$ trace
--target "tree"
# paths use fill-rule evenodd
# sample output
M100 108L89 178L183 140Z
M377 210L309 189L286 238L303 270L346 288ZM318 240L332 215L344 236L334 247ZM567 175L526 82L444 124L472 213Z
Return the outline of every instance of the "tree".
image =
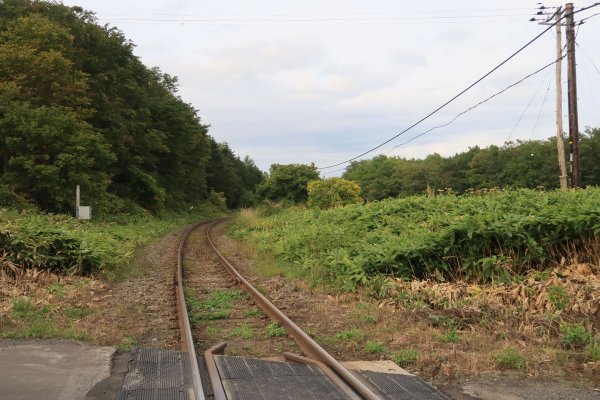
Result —
M219 144L208 136L208 126L203 124L196 110L177 95L177 78L164 73L157 68L148 68L133 54L134 46L118 29L98 25L94 14L79 7L68 7L56 2L32 0L5 0L0 2L0 181L5 191L34 200L46 211L59 211L70 205L61 196L61 191L72 197L70 185L75 181L111 212L127 211L130 206L141 206L156 213L164 209L182 210L207 200L210 189L226 193L228 206L233 207L251 202L256 185L263 180L263 174L249 159L241 160L224 144Z
M587 128L585 132L581 136L581 145L580 143L582 178L582 186L591 185L600 185L600 128Z
M0 183L8 184L19 193L25 193L44 209L52 212L73 210L73 196L76 185L81 185L83 193L89 196L90 204L101 205L106 200L106 190L111 179L102 167L113 162L114 158L103 138L88 124L77 119L75 115L59 107L35 107L25 104L14 103L5 112L0 121L0 136L5 144L5 151L9 156L5 171L0 179Z
M307 187L308 191L308 206L324 209L352 204L362 203L362 199L360 196L360 187L357 183L341 178L331 178L323 180L317 180L309 182Z
M309 182L320 179L319 175L314 165L294 164L273 164L270 168L270 172L268 178L257 188L257 192L260 197L271 200L276 201L286 200L295 203L302 203L307 201L308 195L308 191L307 186Z

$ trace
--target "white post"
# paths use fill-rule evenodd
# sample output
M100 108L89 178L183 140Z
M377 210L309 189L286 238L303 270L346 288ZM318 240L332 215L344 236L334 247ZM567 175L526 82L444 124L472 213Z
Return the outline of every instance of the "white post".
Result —
M76 210L76 218L79 218L80 199L80 185L77 185L76 188L76 206L75 204Z

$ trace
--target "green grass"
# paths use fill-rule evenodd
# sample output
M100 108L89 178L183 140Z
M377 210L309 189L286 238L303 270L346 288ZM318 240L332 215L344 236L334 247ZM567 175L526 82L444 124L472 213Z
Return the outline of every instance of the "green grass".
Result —
M211 293L206 300L199 300L196 293L192 289L186 288L184 289L187 307L190 314L190 321L196 325L202 321L223 319L227 319L232 312L236 301L242 297L242 293L237 290L217 290Z
M12 307L10 313L10 319L11 323L3 326L0 332L0 337L16 339L27 338L47 339L52 338L59 338L81 340L89 340L88 335L84 334L68 324L61 323L57 316L50 306L39 306L35 304L27 297L12 298Z
M32 268L66 274L86 274L100 271L110 278L119 279L130 273L131 261L136 247L162 236L177 227L190 222L208 218L211 211L201 211L195 214L166 214L160 218L149 214L139 215L121 215L110 220L80 221L69 215L40 214L30 211L20 213L14 210L0 209L0 247L5 253L4 258L22 269ZM56 292L57 297L63 295L60 284L55 284L50 289Z
M497 365L501 369L520 369L524 368L526 363L524 357L511 347L508 346L498 353L494 354L493 358Z
M370 341L365 344L364 349L367 353L373 354L377 354L382 353L386 351L385 347L383 343Z
M121 339L121 340L117 347L118 350L122 350L126 351L138 345L139 345L139 341L137 338L130 336L126 336Z
M372 324L376 324L378 320L378 311L376 307L368 303L362 302L356 303L356 305L352 313L353 317L357 319L358 321L367 323Z
M230 335L244 339L250 339L254 338L255 334L253 328L248 325L240 325L231 330Z
M340 341L351 341L355 342L364 340L367 336L365 332L361 329L355 328L345 331L343 331L335 335L334 338Z
M585 356L586 360L593 362L599 362L600 360L600 342L594 342L588 344L585 349Z
M420 353L416 350L410 349L401 349L392 355L392 358L396 364L402 367L409 365L416 361Z
M576 348L580 348L593 343L593 334L591 330L586 329L583 325L579 324L574 324L562 323L560 326L560 336L561 344L565 347L573 349Z
M379 275L406 278L425 278L435 273L448 278L463 278L482 282L509 281L535 268L541 269L551 257L560 257L565 243L595 238L600 230L600 188L592 187L581 190L544 192L524 189L460 195L419 196L370 202L364 205L353 205L326 210L294 208L280 210L269 215L241 214L232 229L236 237L250 239L259 250L294 265L312 280L326 281L344 290L354 290L359 286L367 285L372 277ZM557 308L564 307L566 299L557 287L553 292L552 300ZM389 291L383 279L372 284L377 295L386 295Z
M444 333L440 338L440 340L446 343L457 343L460 339L460 337L457 331L457 328L453 325L448 325Z
M264 314L260 309L256 308L253 308L246 311L245 316L248 318L260 317L264 316Z
M222 330L220 327L212 325L209 325L206 329L207 334L212 335L220 335L222 331Z
M79 320L96 313L96 310L90 307L68 307L63 310L64 315L73 320Z
M266 328L266 332L265 336L268 338L273 337L283 337L287 336L287 331L276 322L271 322Z

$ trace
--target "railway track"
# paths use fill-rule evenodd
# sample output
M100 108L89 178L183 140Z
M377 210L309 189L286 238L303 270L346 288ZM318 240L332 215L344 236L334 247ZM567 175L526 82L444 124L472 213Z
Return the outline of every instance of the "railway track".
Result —
M185 299L187 280L191 277L189 271L184 271L184 250L191 235L198 234L205 237L196 237L196 240L205 240L223 268L221 275L226 271L232 283L244 290L249 297L249 301L255 304L273 321L277 323L286 330L288 336L293 339L299 350L303 352L305 357L291 352L284 352L283 357L290 361L307 364L320 369L343 394L346 398L375 400L382 399L338 361L327 352L271 302L237 271L235 267L222 255L211 236L211 228L225 220L220 219L197 224L191 227L182 237L179 248L177 271L177 299L179 323L181 329L182 349L187 355L191 366L192 382L192 393L188 393L192 399L200 400L205 398L196 353L198 349L195 345L192 326ZM223 400L227 399L220 379L214 355L222 352L226 346L226 342L219 342L204 350L204 357L208 371L212 392L216 400ZM215 276L204 279L214 280ZM216 277L222 281L222 276Z
M216 241L211 235L212 229L225 220L221 219L195 224L184 231L178 248L176 279L177 312L181 331L181 351L155 348L137 348L132 351L132 359L120 390L117 394L117 400L226 400L274 400L285 399L338 400L373 400L377 399L410 400L450 400L447 396L404 370L349 370L321 347L245 278L222 254L219 241L226 247L227 241L221 236ZM310 299L297 302L294 298L293 303L301 310L317 305ZM294 318L302 318L305 311L300 311ZM264 359L274 355L281 360ZM226 347L229 355L223 355Z

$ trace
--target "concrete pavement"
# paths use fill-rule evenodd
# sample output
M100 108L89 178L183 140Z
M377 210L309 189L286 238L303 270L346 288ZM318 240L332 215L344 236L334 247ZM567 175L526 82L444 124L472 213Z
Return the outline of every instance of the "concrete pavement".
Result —
M111 373L112 359L115 349L111 347L88 346L74 341L0 341L0 400L45 400L49 399L64 400L84 400L88 391L97 383L109 377Z

